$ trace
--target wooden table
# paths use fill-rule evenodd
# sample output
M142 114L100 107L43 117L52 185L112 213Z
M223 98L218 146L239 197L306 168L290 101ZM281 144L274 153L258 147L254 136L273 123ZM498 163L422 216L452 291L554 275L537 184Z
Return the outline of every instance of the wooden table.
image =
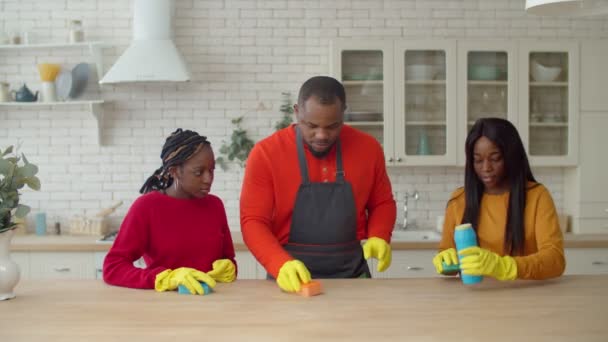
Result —
M240 280L232 284L218 284L216 292L206 296L179 295L175 292L157 293L151 290L138 290L108 286L101 281L85 280L43 282L21 281L16 288L17 298L0 303L0 342L37 341L237 341L483 341L608 341L608 276L566 276L552 281L521 281L502 283L487 278L478 288L465 287L455 278L344 280L323 280L324 295L308 298L281 292L273 282L264 280Z

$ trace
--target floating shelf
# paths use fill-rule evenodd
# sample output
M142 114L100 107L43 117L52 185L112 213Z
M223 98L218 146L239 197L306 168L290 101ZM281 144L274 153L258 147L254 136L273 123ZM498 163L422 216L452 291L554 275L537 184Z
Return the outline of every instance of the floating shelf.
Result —
M64 43L33 44L7 45L0 45L0 50L24 50L47 49L52 49L59 48L63 49L72 48L88 48L94 60L96 67L97 75L99 80L101 80L103 73L103 69L102 53L101 51L105 44L101 42L87 42L69 43Z
M446 126L446 122L444 121L406 121L406 125L409 126Z
M353 81L355 80L351 81L344 81L342 82L344 86L360 86L367 85L383 85L385 81L381 80L359 80Z
M492 81L494 80L487 81L469 80L468 83L469 85L480 86L506 86L508 85L508 81L501 81L503 80L497 81Z
M351 126L383 126L384 124L384 122L380 121L345 121L345 123Z
M407 85L445 85L447 81L443 80L406 80L405 83Z
M533 87L566 87L568 86L568 82L530 82L530 86Z
M563 127L568 127L568 123L564 122L531 122L530 125L530 127L537 127L541 128L546 127L558 128Z
M103 100L79 100L77 101L49 102L4 102L0 103L0 107L49 107L72 106L88 106L90 111L95 118L96 123L97 135L97 141L99 145L101 145L104 114L102 106L104 102Z
M20 50L21 49L42 49L57 48L61 48L80 47L78 48L93 46L93 45L97 46L101 46L105 45L101 42L87 42L69 43L54 43L32 44L20 44L16 45L8 44L0 45L0 49Z

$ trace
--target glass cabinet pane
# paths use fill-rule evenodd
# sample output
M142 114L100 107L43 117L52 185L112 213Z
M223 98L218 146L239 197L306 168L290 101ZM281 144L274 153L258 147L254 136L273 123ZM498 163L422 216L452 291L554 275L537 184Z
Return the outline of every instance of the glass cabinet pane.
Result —
M445 155L447 143L446 88L446 53L442 50L406 50L404 57L404 65L405 75L403 75L405 84L404 102L405 108L402 109L405 117L405 155Z
M341 76L345 88L348 107L345 114L345 122L353 126L372 135L383 145L384 143L384 115L383 110L384 106L383 99L384 92L383 61L383 51L367 50L344 50L341 54L342 75Z
M467 132L477 119L487 117L496 117L508 119L508 56L507 52L497 51L470 51L467 55Z
M529 57L529 126L529 151L531 155L554 156L561 156L568 155L568 135L569 115L568 111L569 105L568 100L569 96L568 77L568 54L564 52L530 52Z

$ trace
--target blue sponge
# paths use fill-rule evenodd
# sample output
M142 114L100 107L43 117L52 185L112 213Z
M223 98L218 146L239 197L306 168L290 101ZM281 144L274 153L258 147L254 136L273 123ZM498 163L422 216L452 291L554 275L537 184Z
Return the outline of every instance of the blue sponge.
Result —
M448 265L444 262L442 262L443 273L452 273L460 271L460 267L459 264L456 264Z
M211 294L212 290L206 283L202 282L199 283L202 285L204 291L203 295ZM183 285L179 285L178 288L178 293L181 294L191 294L189 290Z

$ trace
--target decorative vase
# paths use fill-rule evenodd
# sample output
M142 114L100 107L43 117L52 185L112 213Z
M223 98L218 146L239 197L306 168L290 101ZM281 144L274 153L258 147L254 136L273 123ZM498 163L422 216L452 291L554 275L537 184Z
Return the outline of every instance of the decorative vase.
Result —
M430 155L431 153L427 135L424 131L420 133L418 145L417 154L420 155Z
M51 81L47 82L42 82L42 101L45 102L57 102L57 95L55 83Z
M20 278L20 272L19 267L10 257L10 243L14 233L14 230L8 230L0 234L0 301L10 299L15 297L13 290Z

